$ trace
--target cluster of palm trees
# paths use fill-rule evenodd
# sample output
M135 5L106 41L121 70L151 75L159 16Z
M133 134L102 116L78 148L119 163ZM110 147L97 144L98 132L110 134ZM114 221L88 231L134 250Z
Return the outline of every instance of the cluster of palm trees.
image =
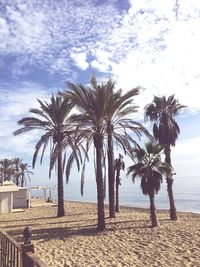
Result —
M81 174L81 191L83 194L84 176L85 165L91 153L89 153L91 147L94 147L94 161L97 190L98 224L97 226L98 230L105 230L105 224L104 202L106 178L104 174L104 169L107 164L108 170L109 214L110 218L115 217L115 210L118 211L119 207L115 206L115 186L118 192L119 182L119 172L117 173L117 167L119 171L124 167L120 158L119 162L114 160L114 151L115 147L120 147L122 152L132 158L136 165L137 153L136 149L141 149L137 141L144 135L153 142L153 137L141 123L134 121L131 117L136 112L138 107L134 104L133 100L140 92L140 88L135 88L123 94L121 89L115 91L115 83L109 80L105 83L98 84L94 75L88 87L81 84L68 83L67 90L51 97L50 103L45 102L38 100L41 108L29 110L32 116L21 119L18 123L22 127L13 133L16 135L21 134L34 129L39 129L44 132L35 147L35 152L33 158L33 168L35 165L39 151L41 151L41 164L45 150L49 146L50 152L49 177L54 167L57 167L58 195L58 211L57 216L64 216L64 201L63 178L64 171L68 182L72 165L75 161L78 169L82 169ZM145 112L145 117L155 121L154 130L154 135L166 153L166 165L162 165L163 169L161 175L165 172L169 186L168 187L169 197L172 192L172 186L171 163L168 159L170 158L170 146L174 144L179 132L178 125L174 122L174 117L182 107L171 95L171 102L166 98L154 98L154 102L146 107ZM157 106L158 99L162 102L165 100L168 101L166 107ZM161 161L161 158L157 155L155 162ZM168 138L160 137L161 134L171 136ZM168 109L168 104L176 107ZM138 169L138 176L143 177ZM118 178L115 180L115 170ZM175 212L175 206L170 209ZM149 176L154 177L155 172ZM133 169L129 169L130 174Z
M12 181L18 186L24 187L27 183L27 178L30 182L31 181L30 174L34 174L28 169L30 168L29 164L25 163L23 163L23 160L19 158L16 158L10 159L5 158L0 160L0 181L1 185L4 181Z

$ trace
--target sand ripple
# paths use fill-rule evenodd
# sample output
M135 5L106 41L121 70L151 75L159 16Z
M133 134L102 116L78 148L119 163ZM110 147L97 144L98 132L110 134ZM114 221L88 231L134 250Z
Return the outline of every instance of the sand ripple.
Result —
M66 215L61 218L56 218L57 207L48 206L31 208L22 213L0 215L0 227L22 243L22 232L25 226L29 225L32 229L33 234L32 238L37 255L51 267L64 267L64 264L69 267L105 267L109 266L116 267L132 266L141 267L145 266L168 267L200 267L200 215L189 213L179 213L179 221L175 222L169 220L168 212L159 210L158 215L160 226L153 229L150 226L148 210L142 209L122 208L120 212L115 219L109 219L107 208L106 211L106 222L107 230L101 233L96 232L96 205L92 204L71 202L66 202Z

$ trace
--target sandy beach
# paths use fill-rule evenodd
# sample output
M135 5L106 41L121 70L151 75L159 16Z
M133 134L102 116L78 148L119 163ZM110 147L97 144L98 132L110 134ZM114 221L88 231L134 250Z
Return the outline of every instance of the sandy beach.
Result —
M107 207L106 210L106 224L107 230L98 234L96 230L97 219L96 208L96 204L92 204L75 202L65 202L66 215L61 218L56 218L57 207L49 205L39 206L39 200L34 200L35 206L22 212L0 215L0 229L8 233L18 241L22 243L22 231L26 226L30 226L32 230L32 242L34 243L36 254L50 267L57 267L70 266L98 267L115 266L119 267L124 266L136 266L179 267L200 266L200 215L191 213L178 213L179 220L175 222L169 220L169 216L167 211L158 211L159 227L151 228L149 218L149 211L145 209L129 208L121 208L115 219L109 219Z

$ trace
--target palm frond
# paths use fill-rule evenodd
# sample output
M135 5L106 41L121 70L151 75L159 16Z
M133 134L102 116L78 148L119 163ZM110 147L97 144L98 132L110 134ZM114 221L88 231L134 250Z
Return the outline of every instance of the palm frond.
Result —
M72 166L73 166L73 163L75 158L74 153L75 155L75 151L72 151L72 152L69 157L67 161L65 169L66 183L70 182L69 181L69 178Z
M35 164L37 159L38 154L42 146L44 146L46 149L46 146L48 142L51 135L50 133L45 133L47 134L42 135L40 139L36 145L35 147L35 151L33 157L32 163L32 167L35 168ZM44 149L41 156L41 161L40 161L42 164L42 160L44 153Z
M153 131L155 139L159 141L161 144L166 145L168 144L174 146L179 134L180 134L180 130L179 127L174 118L179 112L180 111L186 107L186 106L180 104L176 98L175 100L175 95L170 95L168 98L165 96L160 97L154 96L152 103L148 104L145 108L145 120L155 121L154 122Z

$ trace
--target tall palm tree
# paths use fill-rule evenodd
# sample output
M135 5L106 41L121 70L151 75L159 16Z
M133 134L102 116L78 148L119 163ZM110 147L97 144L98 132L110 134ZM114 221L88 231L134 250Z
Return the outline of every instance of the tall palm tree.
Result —
M119 212L120 208L119 210L119 187L121 184L120 174L121 170L124 170L125 166L125 164L123 160L123 157L120 153L118 157L118 158L115 159L115 164L114 164L116 175L115 187L116 189L116 199L115 208L115 212Z
M152 227L158 226L158 222L157 217L155 204L154 200L155 194L157 194L160 189L161 184L163 175L171 175L171 166L166 163L162 163L160 153L163 148L160 144L154 144L150 141L151 142L146 143L144 149L140 147L133 149L133 158L134 164L128 168L128 174L132 174L132 181L134 182L136 177L141 177L141 188L144 195L148 195L150 200L150 218L152 223Z
M60 96L52 96L50 103L44 102L38 100L40 105L40 109L31 109L30 111L34 116L30 117L26 117L17 122L19 125L23 125L23 127L14 132L14 135L18 135L35 129L44 131L42 135L35 147L35 152L33 158L33 169L35 165L39 151L42 150L41 157L41 164L46 149L49 143L51 148L50 154L50 158L49 177L51 177L51 171L57 162L57 177L58 199L58 209L57 216L60 217L65 215L64 206L64 199L63 176L63 140L67 135L69 138L72 131L69 121L69 114L73 108L73 104L66 97L65 99ZM71 145L70 141L66 145Z
M115 217L115 189L114 160L114 143L120 146L124 149L124 153L130 151L131 147L131 143L134 144L136 143L133 137L134 133L139 139L143 133L150 137L149 133L143 125L135 121L130 118L133 113L137 112L137 107L133 103L133 97L139 95L139 87L133 89L128 91L127 93L123 94L121 89L114 91L115 83L110 80L103 85L106 90L105 115L106 130L107 136L107 143L108 171L109 193L109 217ZM96 88L98 85L94 75L92 81L93 88Z
M104 184L102 167L103 165L103 141L105 133L105 127L104 123L105 113L106 89L104 85L99 85L95 88L87 87L81 84L77 85L72 83L68 83L68 91L64 92L63 95L71 100L75 105L75 107L81 112L78 114L74 114L71 118L72 122L77 124L78 140L82 140L82 144L84 141L88 150L91 144L94 144L95 152L95 169L97 189L97 195L98 217L98 221L97 230L104 230L105 228L104 198Z
M133 113L137 112L137 107L133 103L133 97L139 94L139 87L133 89L128 91L127 93L123 94L121 89L115 91L115 84L112 80L108 80L105 84L101 84L101 87L104 87L106 95L104 106L105 104L105 128L106 126L105 138L107 138L107 146L108 168L108 178L109 200L109 215L111 218L115 217L115 189L114 150L114 144L120 145L124 150L125 153L132 148L131 147L130 142L135 143L134 139L130 136L134 133L140 138L142 132L149 136L148 131L141 124L134 121L130 118ZM92 87L95 89L100 86L97 82L94 74L91 80Z
M165 162L171 166L171 146L174 146L180 132L180 129L178 125L175 120L175 116L179 114L180 110L186 107L182 105L175 99L174 95L167 97L160 97L154 96L152 103L148 104L145 108L145 119L154 122L153 128L153 132L155 139L159 141L160 144L164 146ZM174 200L173 193L173 181L172 174L166 178L170 207L170 219L174 220L178 219Z
M26 181L27 177L28 178L30 182L30 179L31 181L30 174L33 174L33 172L32 172L28 169L32 166L28 165L30 164L24 163L21 162L19 166L20 182L20 186L23 187L25 186L27 182Z

